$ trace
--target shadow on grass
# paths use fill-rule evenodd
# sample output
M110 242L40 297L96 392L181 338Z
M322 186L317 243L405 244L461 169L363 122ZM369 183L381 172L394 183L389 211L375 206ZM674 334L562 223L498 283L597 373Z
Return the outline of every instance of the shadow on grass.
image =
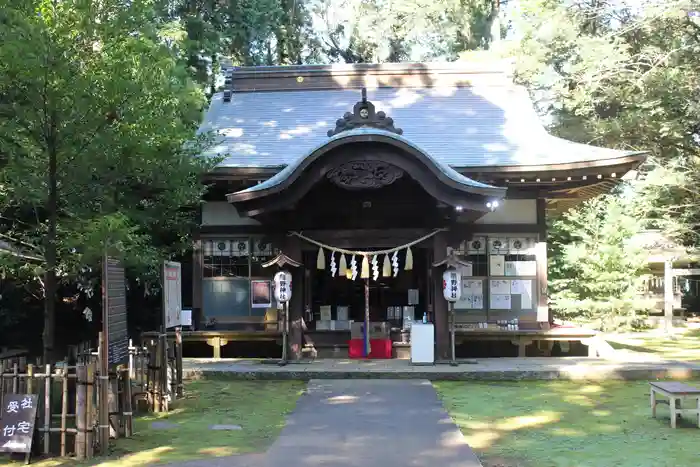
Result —
M657 333L645 333L607 336L606 339L613 348L617 350L625 350L642 353L653 354L657 355L667 360L691 361L700 360L700 329L694 329L671 337Z
M134 467L265 451L279 434L284 425L286 416L292 411L305 386L302 382L242 381L203 381L188 382L186 386L186 396L175 403L170 412L161 414L149 414L135 419L133 438L112 441L110 456L94 459L88 462L80 462L70 459L50 459L33 461L32 465L39 467L68 467L89 466L112 467ZM211 430L211 425L239 425L241 430ZM0 457L0 465L20 464ZM154 429L153 422L161 422L162 429Z
M668 407L659 405L656 419L652 419L649 403L649 387L647 382L614 382L594 383L557 381L553 382L530 382L489 384L440 382L435 385L446 409L461 429L470 445L478 453L486 467L665 467L693 467L698 465L696 450L691 448L700 436L696 420L683 419L676 430L670 429Z

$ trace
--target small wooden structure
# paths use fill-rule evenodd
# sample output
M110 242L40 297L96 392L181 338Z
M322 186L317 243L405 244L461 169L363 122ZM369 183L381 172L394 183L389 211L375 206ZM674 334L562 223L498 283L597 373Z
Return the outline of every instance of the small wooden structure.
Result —
M700 389L681 382L650 382L650 393L652 417L656 418L656 406L660 403L668 403L670 410L670 421L672 429L677 427L677 417L685 414L694 416L700 428ZM682 408L683 402L691 402L695 406L692 408ZM657 401L657 394L663 395L669 401Z
M683 305L683 293L681 289L681 281L691 276L700 275L700 270L691 266L700 262L700 254L687 248L668 238L660 230L648 230L640 233L633 238L633 243L647 252L646 265L649 272L645 278L644 290L641 291L641 296L650 300L652 308L650 314L652 319L659 314L663 315L663 327L669 330L673 323L673 317L676 312L683 318L686 310Z

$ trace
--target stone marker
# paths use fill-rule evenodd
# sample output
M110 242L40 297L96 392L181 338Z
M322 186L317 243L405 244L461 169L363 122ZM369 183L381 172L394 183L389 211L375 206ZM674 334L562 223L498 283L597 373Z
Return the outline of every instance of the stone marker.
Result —
M242 430L242 426L238 425L216 424L218 425L210 425L209 428L210 430L227 431Z

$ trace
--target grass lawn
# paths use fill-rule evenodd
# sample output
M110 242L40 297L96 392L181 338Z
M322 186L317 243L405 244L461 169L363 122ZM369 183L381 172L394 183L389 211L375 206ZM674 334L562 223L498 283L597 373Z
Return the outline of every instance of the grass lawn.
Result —
M446 408L486 467L695 467L700 465L700 459L697 448L700 435L697 420L683 419L676 430L670 429L668 406L657 406L657 419L651 419L648 382L613 382L597 383L558 381L538 382L504 382L480 383L438 382L435 386Z
M700 329L692 329L694 330L678 331L672 339L659 330L635 333L617 334L606 335L605 338L610 344L614 348L620 351L629 351L653 354L663 359L682 361L700 361Z
M215 457L263 451L274 441L284 425L285 417L295 406L297 399L305 386L302 382L228 381L195 381L186 384L186 397L178 401L169 413L144 416L135 420L135 432L133 438L116 440L112 445L112 452L109 458L104 458L87 463L78 463L72 460L58 459L31 462L35 467L84 466L117 467L132 467L210 457ZM242 430L222 431L210 430L209 426L216 424L240 425ZM151 429L152 422L166 422L177 427L163 430ZM15 465L1 456L0 465Z

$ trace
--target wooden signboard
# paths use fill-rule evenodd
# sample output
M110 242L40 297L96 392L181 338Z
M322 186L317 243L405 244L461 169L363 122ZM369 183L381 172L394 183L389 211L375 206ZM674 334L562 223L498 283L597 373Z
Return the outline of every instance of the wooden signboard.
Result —
M109 364L117 364L126 360L128 356L128 336L127 319L125 273L119 261L105 256L103 266L103 325L102 334L106 344Z
M181 287L182 287L181 264L177 262L169 261L164 261L163 268L163 317L165 328L167 329L181 326L181 300L182 296Z
M11 453L23 453L27 455L27 461L31 452L36 417L37 405L37 396L30 394L10 394L5 396L1 414L0 415L0 452Z

